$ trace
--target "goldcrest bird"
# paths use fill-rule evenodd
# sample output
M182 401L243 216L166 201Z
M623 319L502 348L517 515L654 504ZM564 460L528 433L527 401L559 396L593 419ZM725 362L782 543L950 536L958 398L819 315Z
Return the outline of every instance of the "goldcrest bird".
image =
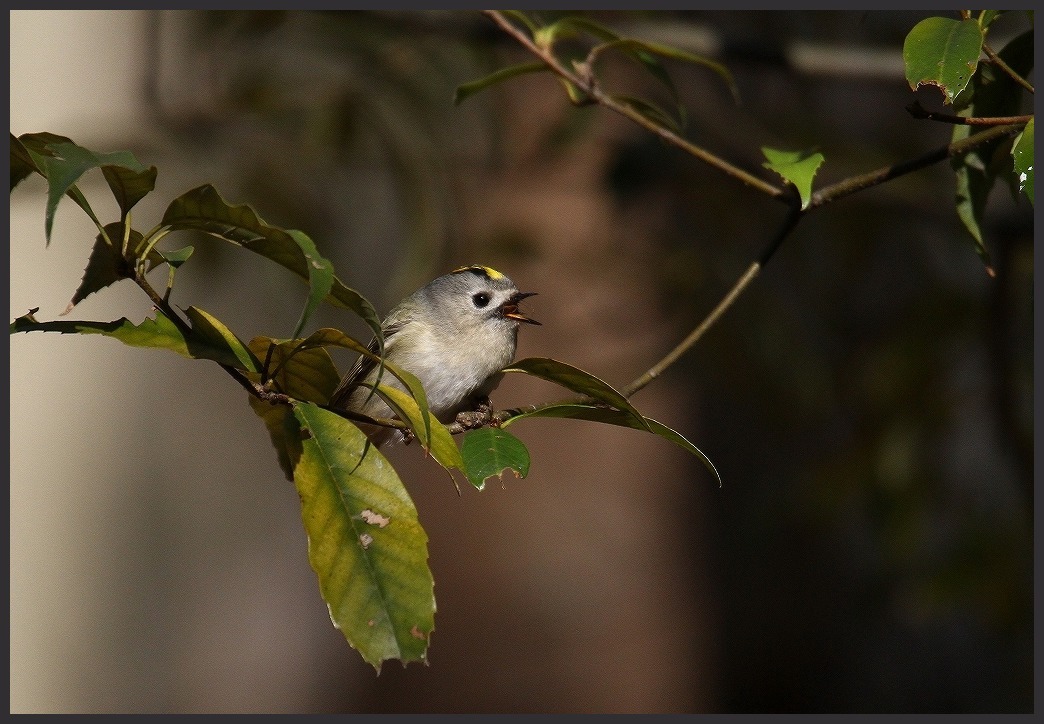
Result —
M464 266L435 279L400 302L382 322L385 359L413 374L422 383L430 410L443 423L452 422L460 411L473 410L486 401L503 376L500 371L512 362L516 351L518 329L521 323L541 324L519 311L519 303L535 292L521 292L507 276L488 266ZM395 417L390 407L369 387L376 382L379 368L373 359L362 355L345 376L331 396L330 406L376 418ZM361 424L374 444L380 445L390 440L402 440L404 436L392 428ZM398 379L385 369L380 383L404 389ZM368 347L376 354L377 344L374 338Z

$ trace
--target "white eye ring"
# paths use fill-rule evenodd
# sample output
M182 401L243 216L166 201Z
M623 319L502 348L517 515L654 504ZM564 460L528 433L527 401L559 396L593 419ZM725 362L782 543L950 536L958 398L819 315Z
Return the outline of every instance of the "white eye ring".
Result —
M479 292L472 295L472 303L478 308L485 308L490 302L490 295L485 292Z

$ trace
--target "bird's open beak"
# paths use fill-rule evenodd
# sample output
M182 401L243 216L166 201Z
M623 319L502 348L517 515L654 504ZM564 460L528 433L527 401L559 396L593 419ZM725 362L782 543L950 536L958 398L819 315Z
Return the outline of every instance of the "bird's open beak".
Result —
M519 302L528 297L534 296L536 292L517 292L500 308L504 317L531 324L540 325L541 323L522 314L518 307Z

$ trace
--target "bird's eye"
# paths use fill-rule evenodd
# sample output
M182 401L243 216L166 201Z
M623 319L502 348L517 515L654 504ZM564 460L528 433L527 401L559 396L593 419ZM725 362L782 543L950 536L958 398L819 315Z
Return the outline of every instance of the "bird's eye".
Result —
M477 308L485 308L490 302L490 295L485 292L477 292L472 297L472 301Z

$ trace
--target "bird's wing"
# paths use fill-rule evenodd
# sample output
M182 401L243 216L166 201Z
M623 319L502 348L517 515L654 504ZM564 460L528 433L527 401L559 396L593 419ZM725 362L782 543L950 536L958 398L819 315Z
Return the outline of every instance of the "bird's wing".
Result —
M356 361L331 395L329 405L341 409L347 409L348 400L351 394L358 385L363 382L377 364L375 360L366 355L360 355ZM390 340L406 323L406 318L394 318L390 315L382 326L382 330L386 349ZM367 349L374 355L379 355L379 348L377 338L373 336L367 345Z

